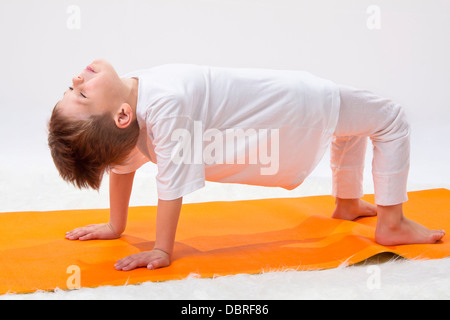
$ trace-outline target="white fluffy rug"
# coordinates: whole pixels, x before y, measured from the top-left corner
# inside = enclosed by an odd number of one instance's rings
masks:
[[[233,276],[220,277],[212,279],[197,279],[195,275],[183,280],[154,283],[148,282],[138,285],[121,286],[117,287],[107,286],[96,288],[86,288],[70,291],[58,290],[54,292],[37,292],[32,294],[10,295],[2,295],[0,299],[22,299],[26,300],[41,299],[93,299],[199,299],[203,300],[212,299],[238,300],[247,299],[281,299],[285,300],[298,299],[436,299],[450,299],[450,278],[448,274],[450,267],[450,259],[423,261],[409,261],[400,259],[393,261],[346,267],[321,271],[296,271],[272,272],[256,275],[248,275],[244,274]]]

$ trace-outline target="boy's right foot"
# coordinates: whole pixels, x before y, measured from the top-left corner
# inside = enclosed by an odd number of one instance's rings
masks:
[[[332,216],[332,218],[337,219],[352,221],[356,219],[361,217],[376,216],[377,214],[377,210],[376,206],[360,199],[344,199],[336,198],[336,207]]]

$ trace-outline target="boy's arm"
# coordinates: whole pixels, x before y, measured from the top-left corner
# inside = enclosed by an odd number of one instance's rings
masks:
[[[103,239],[101,240],[115,239],[119,238],[126,228],[126,224],[128,211],[128,207],[132,188],[135,172],[124,174],[116,174],[112,172],[110,174],[109,190],[110,196],[110,221],[106,223],[89,225],[84,227],[77,228],[66,233],[66,238],[70,240],[86,240]]]
[[[126,174],[116,174],[111,171],[110,174],[109,190],[110,202],[110,218],[109,225],[115,233],[119,236],[123,233],[126,227],[129,203],[130,198],[135,174],[135,172],[130,173]]]
[[[182,204],[182,197],[174,200],[158,200],[157,214],[156,229],[156,236],[154,250],[160,250],[166,252],[171,258],[172,254],[174,245],[177,226]]]
[[[158,200],[156,230],[156,238],[154,247],[152,251],[141,252],[124,258],[118,261],[115,265],[116,270],[128,271],[140,267],[146,267],[149,269],[155,269],[169,266],[171,262],[175,238],[176,230],[181,209],[182,203],[182,197],[177,199],[168,201],[164,200]]]

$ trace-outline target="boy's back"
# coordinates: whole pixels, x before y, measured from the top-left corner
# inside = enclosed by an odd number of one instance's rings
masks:
[[[141,132],[138,149],[147,159],[136,153],[132,154],[128,165],[114,168],[113,172],[120,173],[135,171],[143,162],[150,160],[158,164],[158,198],[168,200],[175,199],[204,186],[205,180],[281,187],[292,189],[299,185],[318,163],[329,144],[336,125],[339,111],[339,91],[336,85],[330,81],[321,79],[306,72],[296,71],[224,68],[175,64],[161,66],[130,73],[125,76],[139,78],[139,93],[136,111]],[[245,136],[245,140],[237,138]]]

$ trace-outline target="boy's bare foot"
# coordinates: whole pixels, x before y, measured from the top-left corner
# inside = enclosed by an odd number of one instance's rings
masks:
[[[391,206],[376,206],[359,199],[344,199],[336,198],[336,208],[332,217],[336,219],[350,220],[354,220],[359,217],[368,216],[374,216],[378,215],[377,226],[375,234],[375,239],[378,244],[385,245],[426,244],[432,244],[442,239],[445,235],[445,230],[431,230],[403,216],[402,204]]]
[[[336,207],[334,212],[332,218],[339,219],[347,220],[351,221],[357,219],[358,217],[369,216],[377,216],[377,210],[376,206],[360,199],[346,199],[336,198]]]
[[[375,234],[375,239],[378,244],[385,245],[425,244],[431,244],[435,243],[443,238],[445,234],[445,230],[431,230],[415,222],[404,217],[401,204],[393,206],[378,206],[377,210],[378,214],[377,228]]]

